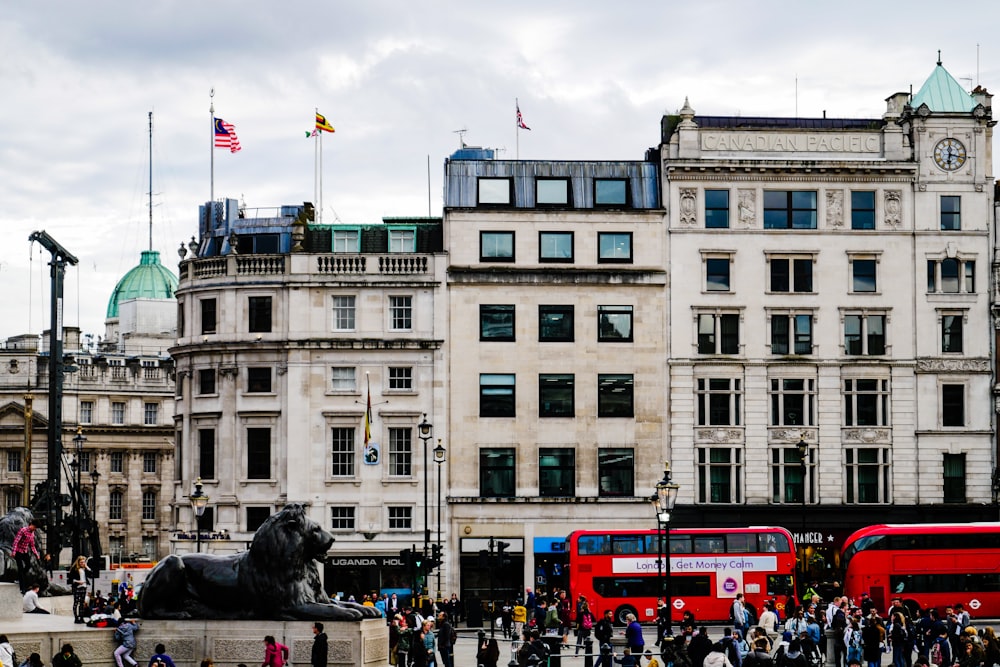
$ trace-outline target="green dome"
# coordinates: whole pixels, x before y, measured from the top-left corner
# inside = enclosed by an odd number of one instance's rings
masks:
[[[178,283],[177,277],[160,263],[158,251],[142,251],[140,264],[129,271],[117,284],[109,300],[106,318],[117,318],[119,314],[119,303],[139,298],[148,299],[171,299],[175,297],[175,293]]]

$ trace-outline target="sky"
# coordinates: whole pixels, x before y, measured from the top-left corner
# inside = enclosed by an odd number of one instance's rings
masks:
[[[892,93],[918,89],[934,69],[940,49],[944,67],[967,88],[1000,89],[1000,49],[992,38],[1000,21],[1000,3],[975,1],[949,7],[923,0],[903,4],[878,0],[819,3],[786,0],[677,2],[673,0],[547,0],[494,2],[297,0],[217,0],[206,4],[182,0],[5,2],[0,10],[0,84],[6,91],[0,113],[0,254],[0,340],[49,327],[49,254],[27,238],[43,229],[80,260],[66,271],[64,322],[102,336],[107,302],[117,281],[136,264],[149,243],[149,169],[152,162],[152,247],[176,275],[178,245],[196,233],[198,206],[211,198],[210,106],[236,129],[243,151],[215,150],[214,195],[241,199],[250,210],[315,200],[314,142],[305,137],[317,108],[337,130],[323,139],[323,222],[378,223],[383,217],[441,215],[443,163],[460,143],[498,149],[498,159],[639,160],[658,143],[661,116],[681,108],[686,97],[698,114],[878,118]],[[515,99],[531,131],[515,130]],[[152,110],[154,130],[150,150],[148,115]]]

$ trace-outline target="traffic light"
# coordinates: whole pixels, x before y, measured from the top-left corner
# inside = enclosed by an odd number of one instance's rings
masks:
[[[400,551],[400,558],[401,562],[404,566],[409,567],[412,565],[412,554],[411,549],[404,549]]]
[[[497,567],[505,567],[511,565],[511,560],[509,554],[505,551],[510,545],[510,543],[498,540],[496,543],[497,551]]]
[[[439,567],[442,563],[442,546],[439,544],[431,544],[432,551],[431,555],[426,564],[429,572]]]
[[[478,562],[480,568],[484,569],[488,569],[490,566],[490,552],[485,549],[479,551],[479,555]]]

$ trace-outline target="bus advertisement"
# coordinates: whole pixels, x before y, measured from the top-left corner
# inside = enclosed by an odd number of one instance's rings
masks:
[[[671,618],[678,622],[686,611],[692,612],[698,622],[728,621],[734,597],[740,592],[759,615],[766,600],[774,598],[782,608],[787,594],[794,594],[796,554],[790,533],[781,527],[750,527],[746,528],[672,529],[669,536],[670,566],[669,588],[672,602]],[[575,531],[566,539],[569,559],[569,592],[574,601],[582,594],[598,617],[610,608],[619,624],[631,613],[641,622],[655,622],[660,588],[659,554],[661,532],[654,530]]]
[[[862,593],[867,593],[880,611],[886,609],[893,598],[899,597],[906,606],[912,609],[937,608],[939,612],[960,602],[973,616],[1000,618],[1000,522],[956,524],[903,524],[870,526],[854,532],[844,544],[842,565],[846,570],[843,593],[858,601]]]

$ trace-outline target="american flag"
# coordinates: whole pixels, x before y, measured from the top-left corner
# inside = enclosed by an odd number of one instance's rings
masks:
[[[521,129],[529,130],[532,129],[524,123],[522,115],[519,109],[519,105],[516,101],[516,119],[517,127]]]
[[[229,148],[232,153],[240,151],[241,147],[233,125],[220,118],[215,118],[215,141],[214,146],[217,148]]]

